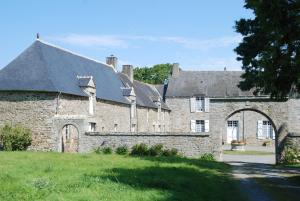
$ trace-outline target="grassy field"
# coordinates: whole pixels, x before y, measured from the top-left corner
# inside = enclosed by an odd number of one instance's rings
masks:
[[[254,151],[250,150],[242,151],[238,151],[224,150],[223,152],[224,154],[233,155],[273,155],[276,153],[261,151]]]
[[[239,193],[236,182],[230,177],[230,167],[224,163],[212,162],[206,162],[195,159],[155,157],[149,157],[141,158],[128,156],[89,154],[34,153],[32,152],[0,152],[1,161],[0,166],[0,201],[13,200],[44,200],[75,200],[82,201],[86,200],[129,201],[201,201],[233,201],[242,199]]]

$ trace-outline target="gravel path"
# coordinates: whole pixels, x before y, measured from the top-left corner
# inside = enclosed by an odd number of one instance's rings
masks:
[[[270,189],[271,188],[273,192],[283,190],[286,195],[291,195],[285,200],[293,201],[297,201],[300,194],[300,186],[296,186],[290,183],[287,178],[293,176],[300,175],[300,169],[286,168],[279,168],[272,165],[275,162],[274,155],[266,155],[262,156],[250,155],[223,155],[223,161],[233,166],[233,176],[240,181],[240,188],[249,199],[251,201],[275,201],[269,191],[266,190],[266,187]]]

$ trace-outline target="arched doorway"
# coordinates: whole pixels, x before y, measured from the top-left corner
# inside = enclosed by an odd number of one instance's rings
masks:
[[[235,152],[236,153],[231,152],[233,154],[237,155],[231,158],[234,160],[235,158],[239,161],[248,160],[255,160],[253,162],[271,163],[275,163],[276,142],[277,130],[276,126],[270,116],[259,110],[251,108],[245,108],[231,112],[225,119],[225,131],[222,135],[223,149],[223,154],[230,154],[231,142],[234,140],[246,143],[245,148],[247,150],[239,155]],[[252,161],[243,161],[246,162],[250,162]]]
[[[78,152],[79,134],[79,132],[76,126],[72,124],[65,124],[61,130],[61,151],[64,152],[73,153]]]

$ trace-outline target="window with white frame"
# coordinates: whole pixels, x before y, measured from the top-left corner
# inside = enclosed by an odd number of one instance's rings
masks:
[[[92,122],[90,122],[89,125],[89,131],[91,132],[95,132],[96,130],[96,123]]]
[[[89,114],[92,115],[94,114],[94,93],[91,93],[90,97],[89,95]]]
[[[190,106],[191,112],[209,112],[209,98],[201,97],[191,97],[190,100]]]
[[[271,122],[266,120],[259,120],[257,126],[257,135],[258,139],[275,139],[275,133]]]
[[[196,112],[200,112],[204,111],[204,106],[205,102],[204,101],[204,97],[196,97]]]
[[[209,120],[191,120],[191,131],[194,132],[209,132]]]
[[[205,132],[205,124],[204,120],[196,120],[196,132]]]

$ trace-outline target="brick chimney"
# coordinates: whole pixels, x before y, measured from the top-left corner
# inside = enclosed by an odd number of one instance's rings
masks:
[[[172,70],[172,77],[177,77],[178,76],[180,71],[179,64],[180,63],[173,63]]]
[[[116,71],[117,69],[118,58],[113,55],[108,56],[110,57],[106,57],[106,64],[113,66],[113,67]]]
[[[122,68],[122,73],[127,75],[130,81],[133,82],[134,73],[133,70],[133,66],[131,65],[123,65]]]

